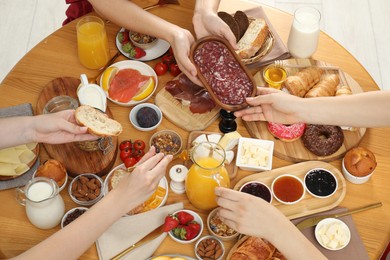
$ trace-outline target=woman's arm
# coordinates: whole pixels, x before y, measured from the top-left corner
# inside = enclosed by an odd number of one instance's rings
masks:
[[[390,91],[373,91],[350,95],[334,97],[304,98],[300,98],[274,89],[268,88],[258,87],[257,97],[247,99],[248,104],[252,107],[239,111],[235,112],[235,116],[240,117],[244,120],[249,121],[268,121],[287,124],[302,122],[313,124],[342,125],[357,127],[383,127],[390,126]]]
[[[136,169],[130,174],[122,179],[118,187],[109,192],[109,194],[74,221],[42,242],[17,257],[23,259],[76,259],[81,255],[116,221],[127,212],[145,201],[154,191],[157,187],[160,180],[165,174],[167,165],[172,159],[171,155],[165,156],[161,153],[155,155],[155,149],[151,148],[149,152],[144,155]]]
[[[224,223],[239,232],[248,235],[263,238],[270,242],[288,259],[326,259],[322,254],[280,211],[263,199],[244,193],[225,188],[216,188],[215,192],[217,196],[217,203],[221,208],[218,214],[223,219]]]
[[[87,133],[87,127],[81,127],[77,125],[74,116],[74,110],[67,110],[56,113],[34,116],[26,116],[2,118],[0,120],[0,136],[2,136],[0,143],[0,149],[13,146],[34,142],[41,142],[55,144],[78,141],[95,140],[97,137]]]

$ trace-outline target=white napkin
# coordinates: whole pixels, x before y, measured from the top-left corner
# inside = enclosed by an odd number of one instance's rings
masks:
[[[183,203],[176,203],[149,211],[144,213],[123,217],[113,224],[106,232],[102,234],[96,242],[97,250],[99,255],[99,259],[110,259],[147,235],[155,229],[164,223],[164,220],[167,215],[184,208],[183,207]],[[163,234],[146,244],[128,253],[123,259],[145,259],[151,256],[167,235],[164,232]]]

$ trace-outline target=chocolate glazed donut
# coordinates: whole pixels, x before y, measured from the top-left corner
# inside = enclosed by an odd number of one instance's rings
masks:
[[[341,146],[344,140],[344,136],[342,130],[339,126],[321,125],[307,125],[306,129],[304,133],[301,137],[304,145],[309,151],[318,156],[325,156],[330,155],[336,152]]]

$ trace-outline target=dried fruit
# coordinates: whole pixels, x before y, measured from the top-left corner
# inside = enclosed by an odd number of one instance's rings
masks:
[[[152,127],[158,123],[159,119],[157,112],[153,109],[149,107],[143,107],[137,112],[136,117],[137,122],[141,128],[142,127],[145,128]]]

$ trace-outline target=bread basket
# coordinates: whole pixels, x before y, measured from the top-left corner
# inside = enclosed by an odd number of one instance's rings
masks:
[[[191,60],[195,65],[197,69],[198,77],[202,83],[209,93],[211,97],[217,105],[224,109],[228,111],[234,111],[239,110],[249,105],[244,101],[238,104],[231,104],[223,103],[214,91],[212,87],[206,78],[202,73],[200,67],[195,60],[195,52],[208,42],[216,42],[221,44],[226,47],[237,63],[240,69],[244,72],[247,77],[248,78],[244,80],[249,80],[251,84],[251,89],[246,97],[251,97],[255,96],[256,92],[256,85],[255,81],[253,77],[249,71],[242,62],[234,50],[228,42],[224,39],[220,37],[216,36],[207,36],[202,38],[197,41],[191,46],[190,57]]]

